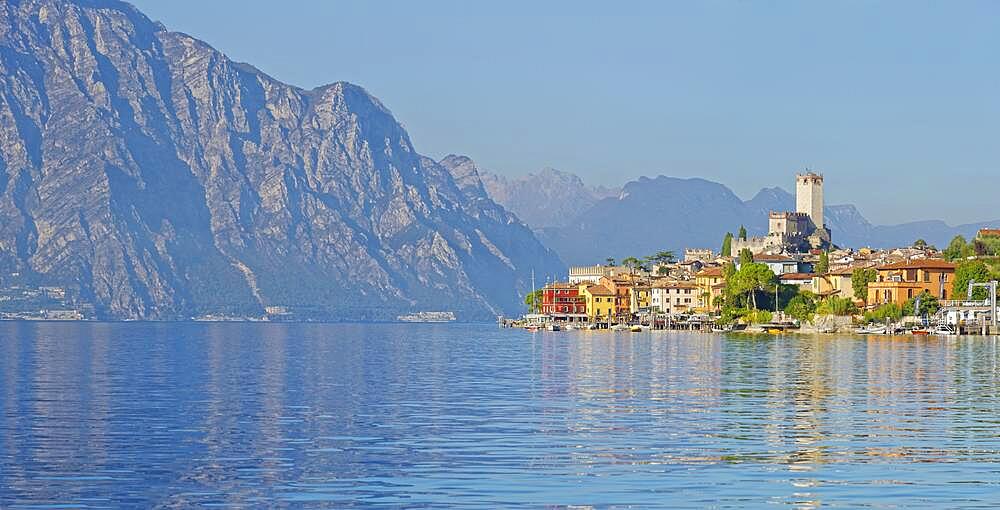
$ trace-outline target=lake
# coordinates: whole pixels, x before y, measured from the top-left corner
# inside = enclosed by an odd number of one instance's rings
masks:
[[[729,336],[690,333],[530,332],[464,324],[52,323],[0,322],[0,508],[358,507],[401,508],[546,506],[739,508],[763,506],[818,507],[987,507],[1000,505],[1000,350],[997,338],[940,338]]]

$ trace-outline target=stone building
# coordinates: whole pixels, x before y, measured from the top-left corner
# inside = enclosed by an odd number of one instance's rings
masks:
[[[796,211],[770,211],[769,216],[769,230],[767,236],[733,240],[732,248],[734,255],[745,248],[756,254],[763,253],[799,253],[814,249],[829,249],[832,244],[830,231],[823,222],[823,187],[824,177],[820,174],[809,172],[796,175]]]

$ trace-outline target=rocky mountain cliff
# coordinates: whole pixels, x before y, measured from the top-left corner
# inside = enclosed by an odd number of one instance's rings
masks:
[[[204,313],[261,314],[266,306],[284,307],[296,317],[322,319],[386,319],[411,310],[450,310],[469,320],[518,310],[532,267],[540,274],[562,273],[563,266],[516,217],[497,205],[472,178],[418,155],[405,131],[381,103],[357,86],[341,82],[307,91],[277,81],[250,66],[234,62],[201,41],[153,23],[131,6],[112,0],[25,0],[0,3],[0,273],[24,273],[43,283],[78,287],[104,316],[122,318],[178,318]]]
[[[620,195],[620,190],[611,188],[587,186],[578,175],[544,167],[540,172],[517,178],[510,178],[487,172],[480,173],[486,190],[493,199],[515,214],[534,228],[561,227],[569,224],[599,200]]]

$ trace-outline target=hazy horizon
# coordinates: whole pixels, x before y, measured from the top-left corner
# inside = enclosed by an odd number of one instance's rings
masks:
[[[938,218],[952,224],[994,220],[995,187],[981,184],[998,173],[1000,155],[992,148],[1000,127],[999,74],[992,53],[1000,38],[990,25],[1000,6],[985,2],[954,4],[917,3],[765,4],[726,2],[680,4],[632,3],[625,6],[587,2],[534,4],[522,1],[497,5],[451,1],[424,3],[319,2],[278,8],[270,2],[222,0],[213,2],[140,0],[131,2],[154,20],[208,42],[235,60],[248,62],[280,80],[306,88],[343,80],[363,86],[390,108],[408,130],[418,151],[436,159],[450,153],[469,155],[484,168],[503,175],[520,176],[550,167],[580,175],[588,184],[615,186],[642,176],[700,177],[725,184],[746,200],[765,187],[793,188],[795,173],[807,167],[827,175],[827,203],[854,203],[876,225]]]

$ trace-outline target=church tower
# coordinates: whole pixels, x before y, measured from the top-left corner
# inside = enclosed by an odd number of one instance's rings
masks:
[[[796,211],[800,213],[805,213],[810,217],[817,230],[824,229],[823,207],[824,209],[823,194],[823,175],[810,172],[802,174],[797,174],[796,179]]]

